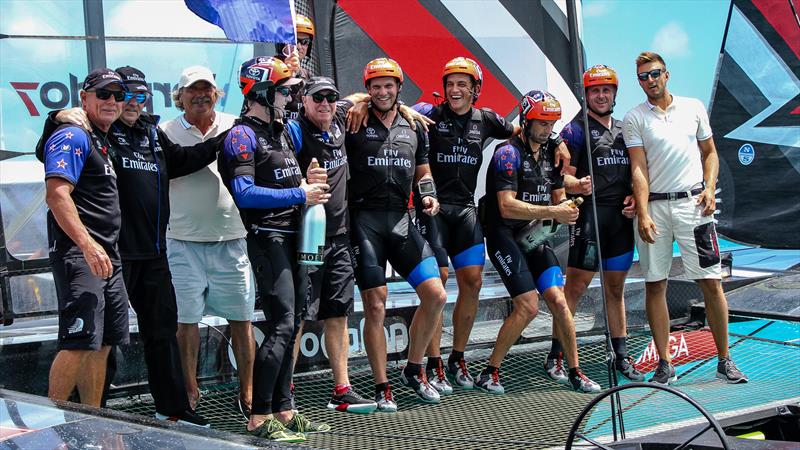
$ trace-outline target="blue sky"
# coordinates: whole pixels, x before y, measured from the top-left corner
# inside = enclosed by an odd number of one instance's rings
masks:
[[[586,65],[605,64],[617,69],[620,85],[614,116],[621,119],[627,111],[645,98],[635,78],[635,58],[641,51],[652,50],[662,55],[670,73],[669,90],[676,95],[695,97],[708,104],[712,91],[719,52],[721,45],[730,2],[726,0],[582,0],[584,39],[587,55]]]

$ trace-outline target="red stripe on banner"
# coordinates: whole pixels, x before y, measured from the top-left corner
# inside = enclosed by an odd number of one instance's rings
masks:
[[[672,332],[669,337],[668,349],[672,360],[671,362],[675,367],[691,362],[708,359],[714,357],[717,353],[712,333],[707,327],[703,329],[687,332]],[[636,367],[640,372],[645,373],[654,371],[659,361],[659,357],[654,343],[652,339],[648,346],[635,362]],[[714,367],[716,367],[716,362],[714,362]]]
[[[483,70],[484,79],[480,102],[490,107],[505,117],[517,107],[517,99],[477,58],[425,8],[416,0],[339,0],[338,4],[388,56],[400,64],[406,77],[413,80],[423,92],[422,97],[416,101],[434,102],[433,92],[437,91],[444,95],[441,76],[445,63],[454,57],[463,56],[476,60]],[[375,11],[384,11],[386,14],[376,14]]]
[[[788,1],[762,0],[752,0],[754,4],[767,20],[783,39],[798,58],[800,58],[800,27],[799,29],[795,18]]]

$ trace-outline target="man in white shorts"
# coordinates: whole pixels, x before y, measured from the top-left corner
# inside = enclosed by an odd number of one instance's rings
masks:
[[[255,297],[245,239],[246,233],[238,211],[228,190],[222,184],[215,161],[196,173],[170,180],[170,205],[171,213],[167,239],[168,260],[177,297],[178,317],[178,338],[185,381],[190,406],[194,409],[200,396],[196,375],[200,339],[198,324],[205,313],[228,319],[240,385],[239,408],[249,410],[252,394],[252,376],[255,348],[251,327]],[[216,85],[213,74],[207,67],[195,66],[184,69],[173,97],[176,107],[184,111],[183,115],[161,125],[162,129],[172,141],[183,146],[190,146],[225,133],[233,124],[235,116],[214,110],[214,106],[223,93]]]
[[[687,277],[697,282],[702,290],[709,323],[718,353],[717,377],[732,383],[745,383],[748,379],[733,363],[728,350],[728,316],[727,301],[721,286],[721,270],[718,242],[712,215],[715,209],[715,193],[719,164],[707,113],[703,104],[697,99],[674,96],[666,89],[669,73],[661,56],[652,52],[643,52],[636,58],[637,78],[648,99],[627,113],[623,125],[623,135],[630,157],[638,233],[636,243],[646,284],[646,310],[655,345],[661,359],[650,382],[666,385],[677,380],[675,369],[671,364],[668,343],[670,327],[666,298],[667,280],[671,265],[673,241],[677,241]]]

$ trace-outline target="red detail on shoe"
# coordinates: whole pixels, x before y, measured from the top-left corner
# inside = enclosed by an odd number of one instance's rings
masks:
[[[694,361],[709,359],[718,354],[717,353],[712,333],[708,327],[699,330],[684,332],[680,331],[669,334],[668,350],[672,359],[671,364],[676,367]],[[650,344],[636,360],[638,370],[642,373],[647,373],[655,370],[660,359],[657,350],[653,341],[651,340]]]
[[[582,371],[579,367],[577,367],[575,368],[577,376],[581,379],[588,382],[589,381],[591,381],[588,378]]]
[[[556,367],[558,371],[563,372],[564,372],[563,363],[563,353],[559,352],[557,357],[556,360]]]
[[[387,385],[386,389],[383,390],[384,399],[388,401],[394,401],[393,399],[393,395],[391,389],[391,385]]]
[[[435,375],[438,380],[444,380],[446,377],[444,370],[444,364],[442,360],[440,358],[438,366],[435,369]]]
[[[469,375],[469,373],[467,369],[465,360],[462,358],[458,361],[459,368],[465,377]]]
[[[422,384],[427,384],[428,382],[427,376],[425,372],[424,368],[420,367],[419,376],[421,385]]]
[[[347,411],[350,404],[344,403],[342,404],[337,405],[335,409],[338,411],[346,412]]]
[[[335,386],[334,391],[334,395],[342,395],[348,392],[349,391],[351,386],[348,384],[339,384]]]
[[[491,372],[491,377],[493,381],[495,384],[499,384],[499,371],[500,370],[496,369]]]

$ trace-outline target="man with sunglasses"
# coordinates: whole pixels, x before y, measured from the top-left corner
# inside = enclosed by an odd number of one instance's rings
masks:
[[[652,52],[643,52],[636,59],[637,79],[648,100],[627,112],[623,125],[623,136],[630,155],[634,196],[636,205],[636,244],[645,278],[647,315],[660,361],[650,382],[666,385],[677,380],[676,372],[671,362],[669,346],[669,314],[666,298],[667,281],[671,267],[673,241],[677,241],[687,277],[697,282],[702,290],[709,323],[718,354],[717,377],[733,384],[748,382],[747,378],[732,361],[728,348],[728,320],[727,301],[721,286],[721,264],[713,215],[716,205],[715,194],[719,163],[706,110],[700,100],[672,95],[666,87],[670,75],[661,56]]]
[[[306,81],[303,91],[301,115],[297,121],[289,121],[287,126],[301,168],[308,167],[314,157],[327,172],[328,193],[332,196],[325,205],[326,217],[326,241],[323,265],[308,267],[309,300],[302,320],[324,320],[325,342],[335,385],[332,397],[327,406],[330,410],[358,413],[369,413],[377,409],[377,403],[363,398],[349,385],[348,370],[349,336],[347,320],[353,308],[354,297],[354,276],[349,239],[349,220],[347,194],[348,171],[345,141],[347,112],[356,103],[365,101],[370,97],[365,94],[354,94],[339,102],[339,92],[332,79],[325,77],[313,77]],[[295,347],[295,362],[299,351],[299,342],[303,326],[301,322]]]
[[[144,104],[152,96],[143,73],[134,67],[126,66],[116,69],[126,86],[122,116],[111,126],[108,152],[118,178],[118,188],[123,227],[120,235],[119,244],[124,281],[130,302],[137,315],[139,334],[143,342],[145,360],[148,371],[148,384],[154,400],[157,418],[199,426],[208,427],[208,422],[192,411],[186,396],[176,335],[177,327],[177,307],[166,255],[166,231],[169,218],[169,179],[187,175],[203,168],[216,158],[214,143],[201,144],[192,149],[183,148],[172,143],[157,126],[159,117],[143,113]],[[61,122],[81,122],[82,111],[73,109],[51,115],[44,132],[45,137]]]
[[[111,346],[125,344],[129,341],[128,320],[128,298],[125,290],[118,246],[121,217],[117,189],[117,176],[108,157],[110,127],[122,114],[125,87],[119,75],[109,69],[96,69],[86,77],[80,95],[81,105],[89,119],[90,131],[68,124],[59,126],[37,154],[45,165],[46,200],[49,210],[47,216],[50,259],[59,305],[58,351],[50,369],[48,397],[57,400],[66,400],[77,386],[82,404],[100,406],[108,357]]]

